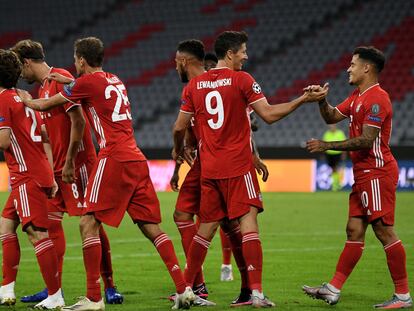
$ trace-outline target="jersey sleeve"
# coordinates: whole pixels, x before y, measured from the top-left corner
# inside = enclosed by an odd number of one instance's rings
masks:
[[[334,108],[339,112],[339,113],[348,118],[349,118],[351,110],[351,105],[353,96],[352,95],[347,98],[341,103]]]
[[[239,72],[239,77],[238,82],[241,90],[245,98],[248,105],[250,105],[265,97],[262,91],[260,86],[254,79],[251,75],[245,72]]]
[[[0,105],[0,129],[5,128],[11,128],[12,126],[12,120],[11,107],[5,102]],[[17,100],[16,97],[20,99],[20,98],[16,96],[15,99],[16,100]]]
[[[63,85],[63,89],[60,93],[67,101],[72,103],[73,104],[77,104],[83,100],[90,97],[90,91],[89,93],[90,86],[88,81],[86,77],[81,77],[77,79],[68,84]]]
[[[68,101],[68,102],[63,105],[65,111],[69,111],[71,109],[76,106],[80,106],[81,104],[78,100],[75,104],[75,102]],[[64,92],[64,90],[65,84],[57,83],[56,84],[56,93],[60,93]],[[66,77],[72,78],[72,79],[74,78],[69,72],[65,71],[58,72]]]
[[[194,109],[193,102],[192,102],[189,90],[189,85],[188,85],[183,89],[181,99],[181,106],[180,111],[185,113],[194,114]]]
[[[364,110],[364,117],[363,124],[379,128],[381,128],[383,123],[388,115],[387,102],[386,98],[375,96],[377,97],[367,98],[367,99],[363,106]]]

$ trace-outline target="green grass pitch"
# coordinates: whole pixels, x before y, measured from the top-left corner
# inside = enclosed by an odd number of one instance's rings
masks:
[[[363,256],[344,288],[340,303],[333,307],[307,297],[300,291],[303,284],[316,285],[329,280],[335,268],[336,262],[344,244],[348,193],[344,192],[332,193],[307,193],[264,193],[265,212],[259,216],[264,257],[264,267],[263,280],[265,293],[276,303],[279,310],[371,310],[373,305],[391,297],[394,289],[387,269],[384,251],[369,227]],[[166,270],[155,249],[126,216],[119,229],[107,228],[111,243],[115,281],[120,291],[125,295],[124,305],[107,305],[107,310],[168,310],[172,304],[164,298],[175,290]],[[63,278],[63,287],[66,303],[71,304],[75,302],[75,298],[85,294],[85,278],[77,218],[69,218],[65,216],[64,223],[66,234],[67,247]],[[238,295],[239,277],[236,270],[234,282],[220,282],[221,250],[218,237],[216,237],[209,251],[204,267],[207,284],[210,291],[210,299],[218,304],[211,310],[230,310],[229,302]],[[414,193],[398,193],[396,220],[396,230],[405,245],[407,254],[407,265],[411,288],[414,288],[414,230],[412,226],[414,218]],[[32,248],[23,234],[19,232],[22,254],[20,268],[16,284],[16,292],[17,296],[30,294],[44,287]],[[185,264],[178,232],[172,220],[176,193],[159,193],[163,216],[162,228],[172,238],[181,263]],[[19,301],[13,309],[17,310],[26,310],[27,306]],[[8,194],[4,193],[0,199],[5,201]]]

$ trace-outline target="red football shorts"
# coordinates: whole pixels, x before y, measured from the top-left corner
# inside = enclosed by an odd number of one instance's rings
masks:
[[[111,226],[118,227],[121,222],[126,210],[135,223],[139,221],[151,223],[161,223],[161,217],[159,203],[156,193],[149,175],[149,169],[146,161],[119,162],[109,157],[99,159],[90,175],[86,193],[86,207],[83,214],[93,213],[97,220]]]
[[[95,161],[90,161],[83,164],[76,169],[76,180],[74,183],[70,184],[63,182],[62,177],[55,176],[55,179],[59,187],[59,189],[55,197],[48,201],[48,213],[59,212],[67,212],[71,216],[80,216],[83,214],[84,206],[84,194],[88,182],[88,178],[89,174],[92,170],[95,164]]]
[[[256,207],[262,213],[263,209],[262,199],[256,173],[254,167],[252,166],[249,172],[243,175],[226,179],[211,179],[201,178],[201,199],[199,215],[202,223],[218,221],[226,217],[233,219],[239,218],[249,212],[251,206]]]
[[[40,187],[35,181],[30,181],[20,185],[13,189],[12,190],[4,208],[2,213],[2,217],[20,222],[24,232],[29,223],[36,227],[47,229],[48,227],[48,217],[47,208],[48,194],[51,189]]]
[[[197,157],[194,164],[187,174],[183,183],[179,191],[176,204],[176,210],[192,214],[198,214],[200,209],[201,187],[200,183],[201,173],[201,167],[200,162]]]
[[[396,198],[396,192],[398,177],[388,175],[383,177],[370,180],[359,184],[355,183],[352,188],[352,191],[349,198],[349,217],[359,217],[361,216],[366,217],[369,223],[379,218],[382,218],[383,223],[387,225],[393,225],[394,223],[395,206]]]

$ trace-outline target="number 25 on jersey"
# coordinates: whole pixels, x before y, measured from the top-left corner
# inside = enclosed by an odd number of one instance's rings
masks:
[[[112,115],[112,121],[115,122],[122,121],[127,119],[132,120],[131,114],[129,110],[129,101],[125,91],[127,90],[123,84],[118,84],[120,85],[108,85],[105,90],[105,98],[108,99],[112,98],[114,92],[116,97],[116,101],[114,109]],[[125,111],[125,113],[120,113],[121,107],[122,104],[126,106]]]

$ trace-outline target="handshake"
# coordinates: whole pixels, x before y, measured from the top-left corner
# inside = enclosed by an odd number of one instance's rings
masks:
[[[303,89],[304,93],[303,92],[302,98],[304,102],[319,102],[325,100],[329,90],[329,83],[325,83],[323,87],[319,85],[310,85],[306,87]]]

